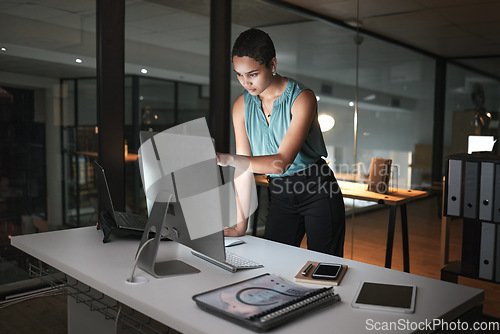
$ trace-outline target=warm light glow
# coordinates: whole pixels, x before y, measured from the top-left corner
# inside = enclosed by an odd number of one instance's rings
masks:
[[[318,116],[318,119],[320,126],[322,132],[326,132],[330,130],[334,127],[335,124],[335,120],[332,116],[323,114]]]
[[[98,132],[98,126],[95,126],[95,134],[98,134],[99,130]]]

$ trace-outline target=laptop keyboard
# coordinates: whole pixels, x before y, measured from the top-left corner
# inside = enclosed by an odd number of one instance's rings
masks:
[[[226,263],[227,263],[236,267],[240,269],[244,269],[259,268],[264,266],[260,264],[242,257],[233,253],[229,252],[226,251]]]
[[[144,216],[121,212],[115,212],[115,215],[116,213],[118,219],[120,219],[124,226],[130,228],[144,229],[147,222],[147,218]]]

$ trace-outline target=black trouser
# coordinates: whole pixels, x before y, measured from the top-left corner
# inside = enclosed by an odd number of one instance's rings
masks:
[[[342,257],[345,235],[345,214],[343,198],[340,189],[332,171],[322,158],[317,163],[305,170],[289,176],[281,177],[268,177],[271,195],[269,210],[264,237],[271,240],[299,247],[303,238],[307,233],[307,248],[313,250]]]

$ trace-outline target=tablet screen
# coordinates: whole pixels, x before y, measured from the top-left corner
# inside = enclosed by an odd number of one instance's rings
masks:
[[[362,307],[391,310],[405,312],[409,313],[414,311],[416,286],[380,283],[370,282],[362,282],[353,301],[353,307]]]

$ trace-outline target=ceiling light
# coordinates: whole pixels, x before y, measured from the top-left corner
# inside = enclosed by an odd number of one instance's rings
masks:
[[[363,25],[361,21],[354,19],[348,19],[350,20],[345,20],[344,23],[352,27],[361,27]]]
[[[7,48],[3,47],[0,48],[1,51],[6,52],[7,50]]]
[[[75,62],[80,64],[81,63],[83,62],[82,59],[78,58],[77,59],[76,57]]]
[[[352,100],[350,103],[349,101],[349,106],[352,107],[354,106],[354,102]]]
[[[148,73],[148,70],[145,68],[143,68],[139,71],[144,74]]]
[[[320,96],[317,96],[316,94],[316,100],[319,101],[320,101]]]
[[[371,94],[366,96],[362,99],[365,101],[372,101],[376,99],[376,94]]]
[[[322,132],[326,132],[330,130],[334,127],[335,123],[335,121],[333,117],[329,115],[323,114],[318,116],[318,119],[320,126]]]

